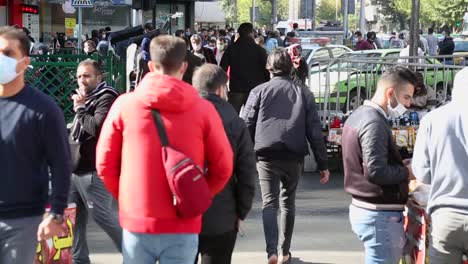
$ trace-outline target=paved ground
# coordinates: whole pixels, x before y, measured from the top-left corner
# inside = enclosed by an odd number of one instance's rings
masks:
[[[362,246],[352,232],[348,220],[348,207],[350,199],[343,191],[343,179],[341,175],[332,175],[332,181],[326,186],[320,186],[318,174],[305,174],[301,181],[297,196],[297,212],[295,229],[292,244],[293,264],[300,264],[353,264],[364,263]],[[261,200],[258,186],[254,207],[243,225],[244,236],[239,235],[233,257],[233,264],[255,264],[266,263],[265,245],[261,217]],[[116,252],[107,236],[93,223],[88,234],[89,245],[92,253],[91,258],[94,263],[104,264],[121,262],[121,257]]]

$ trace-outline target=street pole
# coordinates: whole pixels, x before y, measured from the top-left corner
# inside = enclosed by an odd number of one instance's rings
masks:
[[[349,0],[345,0],[344,3],[344,11],[343,18],[344,16],[343,23],[344,33],[343,44],[346,45],[346,41],[348,34],[348,8]]]
[[[78,7],[78,47],[81,54],[82,47],[83,49],[82,42],[82,11],[82,7]]]
[[[274,30],[274,28],[277,23],[277,12],[278,0],[272,0],[272,24],[271,29]]]
[[[335,20],[338,21],[338,1],[340,0],[335,0]]]
[[[359,26],[360,30],[363,35],[366,34],[366,27],[365,10],[366,0],[361,0],[360,13],[360,22]]]
[[[256,6],[255,0],[252,0],[252,16],[251,14],[252,19],[252,23],[255,29],[256,24],[255,26],[256,22],[255,24],[256,19],[255,14],[255,4]]]
[[[420,0],[412,0],[412,11],[410,27],[410,56],[418,56],[419,32],[419,20],[420,4]],[[418,59],[412,59],[412,62],[416,63]]]

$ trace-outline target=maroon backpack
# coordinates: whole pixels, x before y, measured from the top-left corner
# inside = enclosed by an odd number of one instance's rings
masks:
[[[162,159],[165,170],[168,183],[173,196],[173,200],[178,216],[182,218],[191,218],[201,215],[210,207],[213,198],[210,191],[203,171],[193,160],[183,153],[169,146],[167,134],[159,110],[152,110],[153,117],[155,121],[162,147]]]

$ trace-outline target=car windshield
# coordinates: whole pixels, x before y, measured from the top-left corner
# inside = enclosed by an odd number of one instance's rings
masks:
[[[455,41],[455,47],[454,52],[468,52],[468,41]]]
[[[331,71],[368,71],[373,70],[376,64],[375,63],[371,63],[359,62],[357,61],[363,58],[367,58],[380,57],[382,53],[348,53],[340,57],[341,59],[346,60],[354,60],[351,62],[344,62],[340,61],[335,63],[331,65],[330,70]]]
[[[314,50],[310,49],[302,49],[302,50],[301,54],[302,58],[308,58],[312,52]]]

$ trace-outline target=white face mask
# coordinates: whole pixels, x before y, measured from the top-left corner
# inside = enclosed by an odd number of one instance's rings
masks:
[[[225,47],[225,45],[223,44],[219,44],[218,43],[217,48],[219,51],[224,51]]]
[[[403,115],[408,111],[406,107],[399,102],[395,93],[395,98],[398,104],[395,108],[392,107],[390,101],[387,106],[388,112],[389,117],[397,118]]]
[[[21,73],[22,72],[18,73],[16,72],[16,68],[18,63],[24,59],[19,60],[19,61],[13,58],[0,54],[0,85],[8,84],[9,83],[16,79]]]

